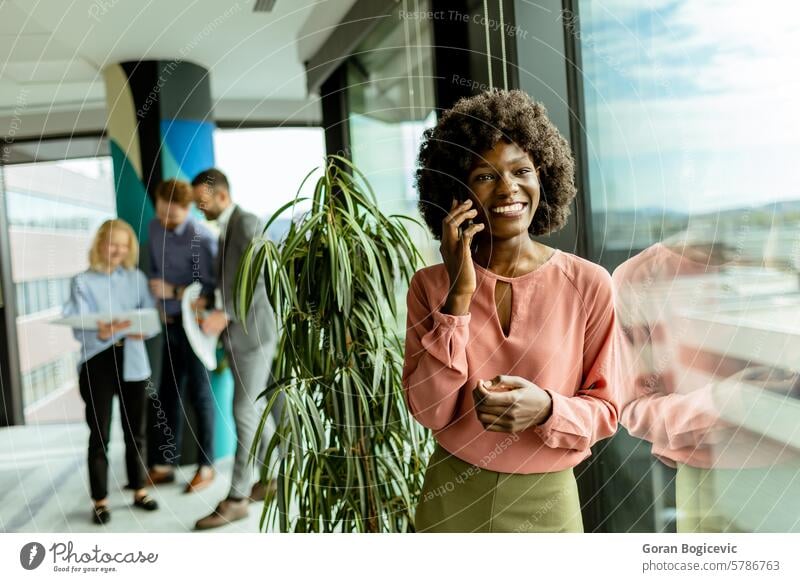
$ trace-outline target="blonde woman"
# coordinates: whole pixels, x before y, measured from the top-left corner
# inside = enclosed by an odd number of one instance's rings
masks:
[[[98,524],[107,524],[111,516],[108,506],[108,450],[113,398],[119,396],[122,426],[126,450],[127,488],[134,490],[134,506],[148,511],[157,510],[157,504],[144,487],[145,475],[142,457],[145,453],[146,404],[146,387],[151,371],[144,343],[144,337],[126,332],[132,321],[112,320],[99,323],[99,330],[74,329],[74,335],[81,345],[79,368],[79,389],[86,406],[86,419],[90,429],[88,461],[91,495],[94,502],[93,521]],[[64,315],[81,315],[93,313],[123,313],[139,308],[155,307],[145,275],[137,269],[138,245],[134,231],[125,221],[115,219],[104,222],[96,234],[89,254],[90,268],[72,278],[70,298],[64,308]]]

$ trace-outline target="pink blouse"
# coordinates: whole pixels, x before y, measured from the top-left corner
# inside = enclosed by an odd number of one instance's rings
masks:
[[[449,277],[443,263],[420,270],[413,276],[408,294],[408,318],[403,379],[407,403],[413,416],[423,425],[432,429],[439,444],[450,453],[473,465],[499,472],[524,474],[553,472],[573,467],[591,454],[589,446],[616,433],[618,412],[612,377],[617,369],[616,337],[611,278],[604,268],[558,249],[548,262],[531,272],[515,278],[502,277],[475,264],[477,287],[467,315],[455,316],[440,312],[449,290]],[[553,403],[551,416],[544,423],[515,434],[486,431],[477,418],[471,393],[478,381],[501,375],[521,376],[549,392]],[[494,295],[497,280],[511,285],[512,301],[509,335],[504,334],[497,314]]]

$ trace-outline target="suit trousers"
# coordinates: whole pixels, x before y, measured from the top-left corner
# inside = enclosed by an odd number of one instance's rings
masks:
[[[123,346],[112,346],[82,364],[79,374],[79,392],[86,405],[85,414],[90,430],[88,450],[88,465],[91,495],[94,500],[105,499],[108,494],[108,453],[114,394],[119,396],[122,427],[124,436],[126,465],[128,481],[127,488],[136,490],[144,487],[144,467],[146,420],[146,380],[131,382],[122,380],[120,376],[123,366]]]
[[[164,328],[165,339],[161,381],[158,405],[162,408],[158,412],[159,421],[154,428],[159,443],[157,460],[163,464],[179,464],[182,447],[185,411],[185,396],[189,397],[195,410],[197,426],[197,434],[191,434],[198,447],[198,465],[213,465],[214,455],[215,404],[211,385],[211,371],[207,370],[192,349],[185,334],[180,318],[176,322],[166,324]]]
[[[245,498],[249,496],[255,478],[254,468],[250,461],[249,454],[262,416],[265,410],[269,396],[258,398],[268,385],[274,349],[262,348],[247,351],[237,350],[226,343],[226,352],[234,380],[234,397],[233,412],[237,435],[237,440],[232,480],[229,496],[235,498]],[[264,457],[271,435],[265,426],[257,451],[255,469],[260,471],[269,460]],[[280,420],[283,404],[282,393],[271,410],[271,414],[277,426]]]

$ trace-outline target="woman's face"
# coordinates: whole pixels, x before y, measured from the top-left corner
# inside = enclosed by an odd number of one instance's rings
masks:
[[[539,203],[540,191],[536,168],[530,156],[518,146],[501,140],[495,147],[481,154],[476,160],[468,175],[467,183],[477,202],[478,216],[476,220],[487,224],[484,232],[494,239],[508,240],[524,234],[527,238],[527,232]]]
[[[130,242],[128,233],[120,229],[112,229],[110,234],[101,245],[101,255],[111,270],[113,270],[120,266],[126,259],[130,251]]]

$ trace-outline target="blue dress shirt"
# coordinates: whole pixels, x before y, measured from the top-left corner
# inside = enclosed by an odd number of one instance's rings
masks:
[[[202,284],[202,295],[213,297],[216,284],[215,264],[218,245],[218,239],[209,229],[190,214],[185,221],[174,230],[166,230],[157,219],[153,219],[149,225],[150,278],[161,278],[173,285],[187,286],[196,281]],[[175,316],[181,314],[181,304],[179,300],[167,299],[159,301],[166,315]]]
[[[145,276],[140,270],[119,267],[111,273],[90,270],[77,274],[72,280],[70,297],[63,309],[64,316],[80,315],[100,312],[113,314],[122,313],[141,308],[156,307]],[[144,341],[129,338],[125,340],[123,356],[123,380],[128,381],[142,381],[150,377],[151,371]],[[107,349],[126,335],[124,330],[105,341],[99,339],[96,330],[73,329],[74,336],[81,343],[81,353],[79,366],[94,356]]]

